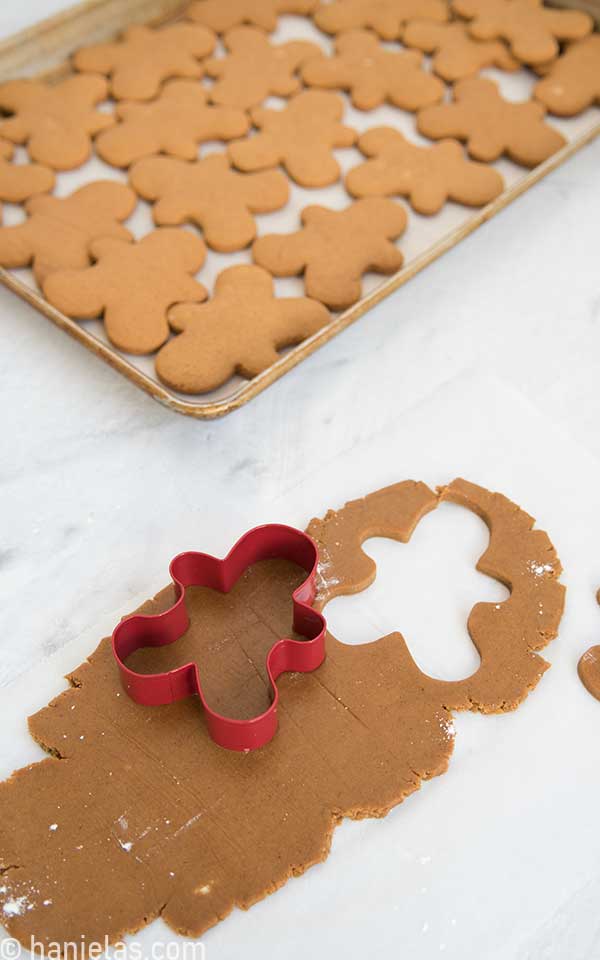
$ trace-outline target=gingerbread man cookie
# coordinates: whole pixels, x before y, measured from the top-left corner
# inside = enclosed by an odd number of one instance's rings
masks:
[[[261,131],[257,135],[231,144],[228,152],[235,166],[244,171],[265,169],[281,164],[293,180],[301,186],[313,188],[323,187],[336,182],[340,176],[340,167],[332,152],[334,148],[350,147],[356,142],[358,135],[356,130],[341,123],[344,110],[343,100],[337,94],[321,91],[305,91],[292,98],[287,106],[280,110],[256,108],[251,112],[252,122]]]
[[[259,266],[242,264],[227,268],[217,277],[213,299],[206,305],[180,304],[169,311],[169,321],[173,329],[181,333],[161,349],[156,360],[157,374],[164,383],[184,393],[197,394],[215,389],[236,374],[252,379],[278,360],[278,350],[298,343],[319,330],[329,321],[329,313],[322,304],[307,298],[275,298],[272,277]]]
[[[249,24],[270,32],[276,29],[279,14],[310,15],[319,5],[319,0],[193,0],[186,12],[187,17],[206,26],[219,33],[240,25]]]
[[[276,45],[271,43],[262,31],[254,27],[241,26],[226,33],[224,40],[228,53],[226,57],[209,59],[204,63],[206,74],[217,79],[210,92],[211,99],[214,103],[245,109],[258,105],[269,95],[288,97],[300,88],[300,82],[296,74],[303,63],[313,57],[323,55],[322,49],[312,42],[298,40]]]
[[[489,166],[467,160],[459,143],[453,140],[446,140],[430,147],[421,147],[409,141],[396,128],[378,127],[367,131],[359,140],[358,147],[370,159],[349,171],[345,183],[350,194],[355,197],[376,196],[406,196],[416,212],[426,215],[436,214],[448,199],[469,206],[483,206],[502,193],[504,182],[499,173]]]
[[[474,159],[486,162],[496,161],[503,153],[516,163],[533,168],[563,147],[566,141],[560,133],[545,122],[545,108],[535,101],[517,102],[504,100],[493,80],[481,77],[470,77],[454,85],[453,102],[441,104],[422,110],[418,117],[417,126],[422,134],[435,140],[447,137],[453,137],[465,142],[469,153]]]
[[[137,199],[133,191],[123,184],[107,180],[93,182],[85,185],[66,197],[46,196],[35,196],[26,203],[27,220],[17,225],[0,228],[0,264],[5,267],[17,268],[32,265],[35,277],[40,287],[48,274],[58,270],[84,268],[90,264],[89,248],[92,242],[106,236],[126,241],[132,240],[131,233],[121,224],[133,211]]]
[[[55,177],[52,169],[36,164],[14,164],[10,163],[14,150],[13,145],[5,141],[0,141],[0,201],[12,203],[21,203],[36,194],[45,193],[54,189]]]
[[[595,104],[600,106],[600,34],[594,34],[569,46],[564,54],[552,63],[545,77],[534,87],[534,96],[547,107],[550,112],[559,116],[572,116]]]
[[[12,80],[0,85],[0,109],[14,115],[0,122],[0,135],[17,144],[27,144],[28,152],[32,159],[58,170],[68,170],[79,166],[87,160],[91,152],[91,136],[114,123],[114,116],[93,109],[96,104],[106,99],[108,93],[105,78],[97,76],[71,76],[52,85],[31,79]]]
[[[472,35],[480,40],[506,39],[516,59],[528,64],[543,64],[553,59],[559,52],[558,42],[580,39],[590,33],[593,27],[593,20],[588,14],[575,10],[559,10],[545,7],[542,0],[453,0],[453,9],[460,16],[471,21],[469,28]]]
[[[50,274],[42,286],[48,301],[60,311],[77,319],[89,319],[103,316],[107,336],[116,347],[128,353],[145,354],[156,351],[169,336],[167,309],[177,302],[205,300],[207,290],[190,276],[199,270],[205,259],[205,246],[201,239],[187,230],[163,228],[154,231],[134,243],[107,237],[94,241],[89,248],[90,255],[96,262],[93,266],[79,270],[62,270]]]
[[[119,41],[96,44],[82,48],[75,53],[73,60],[75,68],[80,71],[100,73],[111,77],[111,93],[115,99],[147,100],[156,96],[163,81],[171,77],[200,78],[203,74],[203,67],[199,61],[213,51],[215,44],[215,35],[203,26],[183,23],[176,23],[162,28],[154,28],[143,25],[133,25],[128,27]]]
[[[207,91],[195,81],[175,79],[167,82],[156,100],[145,102],[125,101],[117,104],[116,113],[121,122],[100,134],[95,141],[96,152],[107,162],[118,167],[126,167],[142,157],[163,153],[189,160],[197,157],[199,144],[208,141],[221,140],[225,141],[244,136],[249,128],[248,118],[242,110],[225,107],[207,105]]]
[[[387,101],[400,108],[413,111],[440,101],[445,93],[445,85],[436,77],[422,69],[422,54],[412,51],[397,51],[387,49],[380,44],[374,34],[366,30],[353,30],[338,36],[335,44],[336,56],[317,58],[309,61],[303,68],[302,75],[304,82],[311,86],[349,91],[354,106],[362,110],[372,110]]]
[[[259,238],[253,245],[254,261],[276,276],[283,277],[303,274],[306,294],[334,310],[342,310],[360,299],[362,292],[361,277],[369,271],[385,274],[395,273],[402,266],[403,256],[392,241],[398,238],[405,230],[407,219],[404,209],[394,201],[378,197],[372,197],[356,201],[343,210],[333,210],[319,206],[309,206],[302,211],[301,218],[303,228],[295,233],[284,235],[269,235]]]
[[[289,196],[288,180],[282,172],[274,170],[251,174],[239,173],[231,170],[227,155],[218,153],[192,163],[173,158],[151,157],[138,161],[130,170],[130,180],[137,193],[144,198],[154,202],[153,217],[158,225],[178,225],[190,221],[201,227],[207,244],[218,252],[232,252],[246,247],[256,237],[256,226],[252,214],[273,212],[285,206]]]
[[[440,23],[424,20],[416,20],[407,24],[402,37],[403,43],[409,47],[414,47],[428,54],[433,54],[432,65],[433,71],[449,83],[476,74],[485,67],[496,67],[505,71],[515,71],[519,66],[518,61],[513,58],[502,40],[478,40],[471,36],[467,26],[460,22]]]
[[[318,27],[328,33],[335,34],[356,28],[372,28],[383,40],[392,40],[400,37],[402,28],[405,23],[415,18],[432,20],[442,22],[448,19],[448,9],[446,0],[334,0],[319,8],[315,14],[314,19]]]

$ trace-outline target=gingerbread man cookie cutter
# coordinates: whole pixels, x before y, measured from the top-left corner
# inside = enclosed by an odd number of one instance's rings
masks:
[[[316,577],[319,557],[317,545],[309,535],[292,527],[280,524],[268,524],[251,529],[241,537],[222,560],[207,554],[190,551],[179,554],[170,564],[170,573],[178,596],[174,605],[158,615],[134,615],[123,620],[113,632],[112,645],[124,689],[133,700],[142,705],[164,705],[195,695],[199,697],[203,707],[209,734],[217,744],[230,750],[245,751],[257,749],[270,741],[277,730],[278,691],[275,680],[285,671],[311,672],[320,666],[325,657],[326,620],[321,613],[312,608],[316,593]],[[304,569],[308,575],[292,594],[294,631],[304,636],[305,640],[280,638],[271,647],[266,658],[266,667],[272,694],[272,703],[262,714],[244,720],[234,719],[213,710],[206,701],[197,664],[191,662],[164,673],[142,674],[127,666],[126,661],[136,650],[174,643],[186,632],[190,622],[185,603],[186,588],[193,586],[203,586],[228,594],[247,568],[260,561],[274,558],[287,559]]]

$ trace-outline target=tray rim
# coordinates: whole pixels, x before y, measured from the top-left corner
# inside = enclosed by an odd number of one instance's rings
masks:
[[[139,369],[115,348],[105,343],[78,323],[53,307],[35,290],[5,268],[0,267],[0,283],[11,291],[162,405],[178,413],[204,420],[220,417],[240,408],[411,279],[423,269],[455,246],[586,145],[600,135],[600,121],[567,144],[544,162],[526,173],[488,205],[479,209],[465,222],[442,237],[351,307],[336,316],[322,329],[290,350],[267,369],[251,380],[246,381],[230,394],[219,400],[184,399]],[[69,35],[81,28],[90,17],[119,6],[119,0],[84,0],[15,34],[0,43],[0,73],[6,61],[17,58],[23,66],[28,62],[28,50],[43,42],[42,38],[55,34],[59,40],[65,29]],[[144,14],[139,22],[160,22],[177,12],[186,4],[180,0],[134,0],[134,4],[128,3],[127,15],[120,25],[136,20],[131,14],[135,9]],[[56,67],[42,74],[58,73]],[[154,8],[155,16],[145,15]]]

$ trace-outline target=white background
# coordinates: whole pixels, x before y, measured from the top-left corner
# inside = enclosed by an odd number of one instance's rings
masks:
[[[600,582],[600,286],[598,224],[600,220],[600,140],[583,151],[466,241],[240,411],[212,424],[184,419],[160,407],[4,290],[0,290],[3,348],[0,354],[0,552],[2,724],[0,728],[0,776],[42,755],[26,734],[25,716],[63,688],[62,674],[77,664],[123,613],[164,584],[169,558],[187,547],[223,553],[237,535],[257,521],[280,520],[303,526],[313,515],[391,481],[412,477],[437,485],[458,474],[503,492],[520,503],[550,534],[564,563],[569,602],[560,637],[546,652],[553,666],[521,710],[503,717],[457,716],[456,750],[448,774],[431,782],[383,821],[342,825],[329,859],[247,913],[237,912],[204,937],[207,958],[376,956],[424,960],[598,960],[600,956],[600,830],[600,707],[577,681],[576,661],[586,647],[600,640],[600,612],[593,599]],[[425,520],[409,546],[373,540],[367,548],[381,565],[380,583],[360,597],[337,601],[328,608],[329,625],[340,638],[362,643],[395,628],[403,631],[421,667],[443,677],[465,676],[477,663],[464,626],[472,602],[504,595],[500,587],[472,570],[487,541],[482,523],[458,508],[445,506]],[[0,10],[2,36],[58,9],[61,3],[23,1]],[[142,937],[146,944],[171,935],[157,923]]]

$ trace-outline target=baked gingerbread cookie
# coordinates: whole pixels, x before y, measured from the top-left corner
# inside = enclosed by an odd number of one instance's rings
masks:
[[[91,136],[115,123],[113,115],[95,109],[96,105],[107,98],[108,88],[104,77],[95,76],[70,76],[54,84],[28,79],[12,80],[0,85],[0,109],[13,115],[0,121],[0,136],[18,144],[26,144],[31,158],[56,170],[68,170],[79,166],[87,160],[91,152]]]
[[[163,81],[173,77],[178,77],[199,79],[203,74],[201,60],[213,51],[216,39],[212,31],[200,25],[185,23],[176,23],[169,26],[157,28],[137,24],[128,27],[118,41],[91,45],[80,49],[74,54],[73,63],[78,71],[104,74],[111,78],[111,92],[114,99],[147,100],[156,96]]]
[[[130,170],[130,181],[139,196],[153,202],[153,219],[159,225],[179,225],[190,221],[202,229],[205,241],[211,248],[224,253],[242,249],[250,244],[256,235],[256,226],[253,214],[273,212],[285,206],[289,197],[289,184],[284,174],[277,170],[246,174],[232,170],[226,154],[216,153],[192,163],[174,158],[150,157],[138,161]]]
[[[194,0],[186,10],[187,17],[206,26],[219,33],[224,32],[236,26],[248,24],[270,32],[276,29],[278,16],[282,14],[309,15],[319,6],[320,0]]]
[[[134,191],[122,183],[106,180],[87,184],[65,197],[40,195],[31,198],[24,206],[28,217],[23,223],[0,228],[0,266],[12,268],[32,266],[37,283],[41,286],[48,275],[58,270],[84,268],[90,264],[90,244],[103,237],[115,238],[126,242],[133,238],[122,223],[134,210],[137,200]]]
[[[321,6],[313,16],[318,27],[327,33],[334,34],[357,28],[372,28],[383,40],[393,40],[399,38],[404,24],[416,18],[443,22],[448,19],[449,14],[446,0],[335,0]]]
[[[205,245],[199,237],[184,229],[161,228],[148,234],[138,241],[130,243],[123,239],[105,237],[91,243],[88,250],[95,264],[85,269],[56,271],[47,276],[43,285],[44,294],[51,304],[66,315],[78,319],[91,319],[103,316],[106,334],[113,345],[127,353],[144,354],[154,352],[164,343],[169,334],[167,311],[173,304],[183,301],[200,301],[206,298],[206,288],[191,277],[202,267],[206,255]]]
[[[302,69],[302,79],[310,86],[348,91],[354,106],[361,110],[371,110],[386,102],[403,109],[414,111],[437,102],[443,98],[445,86],[441,80],[422,69],[423,55],[415,51],[390,50],[383,46],[371,31],[358,29],[339,35],[335,42],[335,55],[331,57],[321,57],[310,60]]]
[[[0,141],[0,202],[21,203],[36,194],[50,192],[54,188],[55,176],[51,169],[35,163],[15,164],[10,162],[14,152],[14,148],[12,144],[6,141]]]
[[[419,132],[434,140],[451,137],[464,141],[470,156],[483,162],[493,162],[504,154],[517,163],[527,167],[534,167],[562,148],[566,142],[565,138],[545,121],[545,108],[534,101],[517,102],[505,100],[492,80],[482,77],[471,77],[454,84],[453,101],[427,108],[419,113],[417,123]]]
[[[182,303],[169,310],[169,321],[173,329],[180,333],[161,349],[156,359],[156,372],[165,384],[183,393],[194,394],[204,393],[215,389],[236,374],[252,379],[279,359],[278,351],[287,346],[297,344],[326,325],[330,318],[327,310],[322,304],[307,298],[279,298],[275,296],[271,275],[258,266],[242,264],[226,268],[217,278],[212,300],[204,305]]]
[[[575,10],[560,10],[546,7],[542,0],[452,0],[453,12],[471,21],[469,27],[471,34],[481,40],[505,39],[509,44],[511,51],[518,60],[527,64],[544,64],[555,58],[559,52],[559,41],[568,41],[580,39],[590,33],[593,27],[593,20],[589,14]]]
[[[432,54],[432,70],[449,83],[476,74],[482,69],[488,67],[496,67],[505,71],[515,71],[520,66],[502,40],[478,40],[471,35],[466,24],[458,21],[440,23],[424,20],[417,20],[409,22],[403,32],[402,41],[406,46],[418,49],[428,54]]]
[[[456,140],[446,140],[428,147],[421,147],[406,139],[397,129],[387,127],[369,129],[358,141],[359,149],[370,159],[350,170],[346,177],[345,184],[348,191],[353,197],[382,196],[406,196],[415,211],[421,214],[430,215],[438,213],[448,199],[474,208],[492,202],[502,191],[505,183],[499,173],[490,166],[467,160],[460,145]]]
[[[407,219],[404,209],[394,201],[379,197],[370,197],[355,202],[343,210],[334,210],[315,205],[304,208],[301,215],[302,229],[288,235],[267,235],[256,240],[253,246],[254,261],[276,276],[285,277],[303,274],[306,294],[334,310],[342,310],[359,300],[362,294],[362,275],[369,271],[385,274],[395,273],[403,265],[403,256],[393,242],[405,231]]]
[[[277,44],[272,44],[263,31],[255,27],[241,26],[228,31],[223,40],[228,52],[226,57],[208,59],[204,65],[206,73],[217,80],[210,92],[211,100],[217,104],[246,109],[258,105],[270,95],[288,97],[300,89],[300,82],[297,74],[301,66],[312,57],[324,55],[322,49],[314,43],[300,40]]]
[[[148,102],[122,101],[116,105],[116,114],[120,122],[100,134],[95,140],[95,148],[100,157],[113,166],[124,167],[143,157],[163,153],[189,160],[197,157],[199,144],[216,140],[227,141],[245,135],[250,127],[246,112],[233,108],[209,105],[207,101],[207,91],[194,80],[174,79],[165,84],[158,98]]]
[[[257,107],[251,113],[252,122],[260,131],[257,135],[229,144],[228,152],[234,165],[243,171],[254,171],[282,165],[293,180],[301,186],[312,188],[324,187],[336,182],[340,176],[340,167],[332,151],[336,148],[351,147],[359,137],[356,130],[341,123],[344,111],[343,99],[334,93],[313,90],[303,92],[292,98],[284,108],[279,110]]]
[[[537,83],[533,91],[535,98],[545,105],[550,112],[559,116],[573,116],[595,104],[600,106],[600,34],[594,34],[570,45],[560,57],[552,63],[543,79]]]

